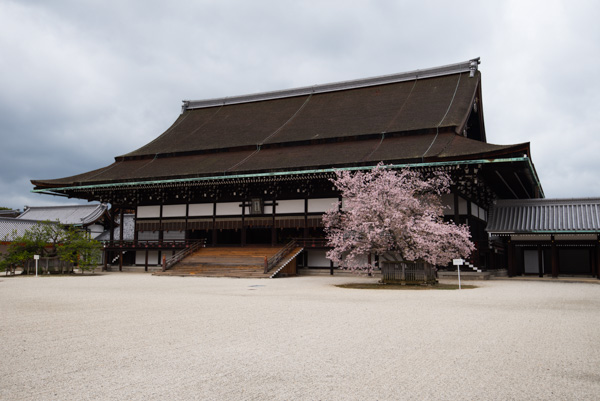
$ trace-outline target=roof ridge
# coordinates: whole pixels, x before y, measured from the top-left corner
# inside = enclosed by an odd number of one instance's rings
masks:
[[[581,204],[600,203],[600,197],[585,197],[583,198],[548,198],[526,199],[505,199],[497,200],[496,207],[520,205],[531,204],[531,205],[538,204],[558,205],[565,204]]]
[[[97,203],[99,204],[92,204],[80,205],[76,204],[68,205],[56,205],[36,206],[27,206],[27,210],[32,209],[53,208],[62,208],[83,207],[97,207],[101,205],[101,203]]]
[[[330,83],[296,88],[229,97],[216,98],[204,100],[183,100],[182,111],[226,105],[262,101],[306,95],[361,88],[378,85],[389,84],[418,79],[429,78],[468,72],[472,78],[478,69],[480,58],[478,57],[463,62],[425,69],[420,69],[408,72],[385,75],[367,78]]]

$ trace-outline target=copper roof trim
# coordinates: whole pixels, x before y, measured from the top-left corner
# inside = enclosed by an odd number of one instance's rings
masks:
[[[425,69],[421,69],[408,72],[394,74],[354,80],[282,90],[230,97],[217,98],[204,100],[183,100],[182,111],[234,104],[254,102],[284,98],[346,90],[393,83],[436,77],[460,73],[469,72],[472,78],[480,62],[479,57],[467,61],[453,64]]]

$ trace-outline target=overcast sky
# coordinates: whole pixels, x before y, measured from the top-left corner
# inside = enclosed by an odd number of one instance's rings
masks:
[[[178,117],[183,99],[202,99],[238,95],[376,76],[444,65],[481,57],[484,114],[488,141],[496,144],[531,143],[532,158],[547,197],[600,197],[600,23],[600,7],[596,1],[383,1],[303,1],[269,0],[237,1],[217,0],[174,2],[147,0],[121,1],[93,0],[0,0],[0,206],[22,209],[26,205],[77,203],[68,199],[31,193],[31,179],[56,178],[78,174],[113,163],[114,157],[134,150],[160,135]]]

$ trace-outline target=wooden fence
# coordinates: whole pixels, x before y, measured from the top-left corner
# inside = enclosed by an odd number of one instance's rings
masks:
[[[437,283],[435,269],[430,264],[423,261],[418,261],[414,262],[408,261],[382,261],[381,264],[382,278],[382,282],[387,283],[410,284],[414,285],[429,284],[433,284]]]

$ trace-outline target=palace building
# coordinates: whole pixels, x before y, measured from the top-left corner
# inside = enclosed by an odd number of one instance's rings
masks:
[[[304,249],[300,263],[310,267],[328,267],[321,216],[340,197],[330,180],[337,170],[367,170],[381,162],[397,168],[411,168],[423,171],[444,170],[453,177],[452,193],[444,198],[447,218],[470,226],[477,250],[471,258],[477,266],[493,267],[502,261],[504,252],[489,241],[485,229],[490,208],[497,199],[541,199],[544,194],[531,158],[529,143],[498,145],[487,143],[483,109],[482,80],[478,58],[465,62],[434,68],[371,78],[308,87],[217,99],[184,101],[181,113],[171,127],[151,142],[132,152],[115,157],[114,162],[102,168],[65,178],[32,180],[34,191],[111,204],[113,214],[134,213],[135,224],[134,239],[125,244],[111,236],[106,252],[135,251],[137,264],[158,264],[164,255],[186,246],[190,241],[203,240],[209,245],[232,245],[241,246],[286,244],[291,239],[301,239]]]

